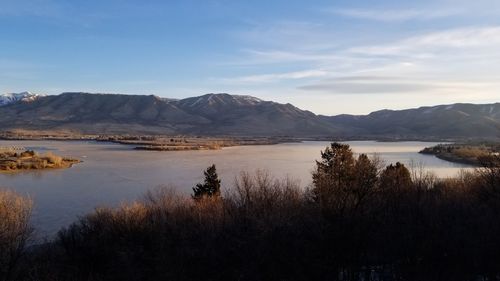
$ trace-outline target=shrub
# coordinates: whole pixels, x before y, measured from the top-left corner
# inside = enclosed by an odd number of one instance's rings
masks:
[[[26,198],[9,191],[0,191],[0,280],[4,281],[9,280],[16,280],[17,272],[20,260],[25,252],[25,248],[30,239],[32,238],[33,230],[30,224],[30,219],[32,208],[32,199]]]

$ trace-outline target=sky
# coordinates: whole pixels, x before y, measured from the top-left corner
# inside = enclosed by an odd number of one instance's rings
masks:
[[[46,94],[56,94],[69,91],[157,95],[162,97],[181,98],[211,93],[225,93],[256,96],[262,99],[292,104],[319,114],[331,115],[344,113],[363,114],[382,109],[400,109],[461,102],[478,103],[500,102],[500,0],[422,0],[418,1],[316,0],[307,1],[287,0],[88,0],[84,1],[52,0],[0,0],[0,93],[28,91]]]

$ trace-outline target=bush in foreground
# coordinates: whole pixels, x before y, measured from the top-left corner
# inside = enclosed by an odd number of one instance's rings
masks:
[[[12,192],[0,190],[0,280],[4,281],[9,280],[16,280],[21,259],[22,259],[25,252],[25,248],[33,234],[33,230],[29,223],[32,209],[32,201],[28,198],[26,198]]]

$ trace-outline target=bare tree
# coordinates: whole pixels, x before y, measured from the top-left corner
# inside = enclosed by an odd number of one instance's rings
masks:
[[[25,252],[26,246],[32,237],[33,229],[30,224],[30,220],[32,209],[32,200],[9,191],[0,191],[0,281],[15,280],[20,260]]]

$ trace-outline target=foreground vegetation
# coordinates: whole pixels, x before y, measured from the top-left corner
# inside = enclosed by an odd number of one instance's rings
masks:
[[[492,156],[484,167],[452,179],[439,179],[421,170],[410,171],[400,162],[381,168],[379,162],[364,155],[355,158],[349,146],[335,143],[323,151],[313,174],[313,185],[305,190],[291,179],[275,179],[265,172],[243,173],[237,177],[233,188],[222,194],[214,165],[205,170],[205,181],[194,187],[192,197],[178,195],[170,189],[163,188],[152,191],[136,202],[116,208],[99,208],[58,233],[55,239],[33,249],[13,263],[1,263],[2,268],[12,268],[6,280],[500,280],[500,157]],[[22,233],[29,233],[30,228],[18,227],[14,220],[6,220]],[[0,208],[0,212],[22,212],[29,209]],[[0,237],[2,245],[11,245],[13,240]],[[11,196],[7,201],[20,200]]]
[[[46,169],[67,168],[71,167],[73,164],[81,162],[79,160],[61,157],[49,152],[43,155],[41,155],[31,150],[20,152],[13,150],[0,150],[0,171],[9,171],[32,170]]]

